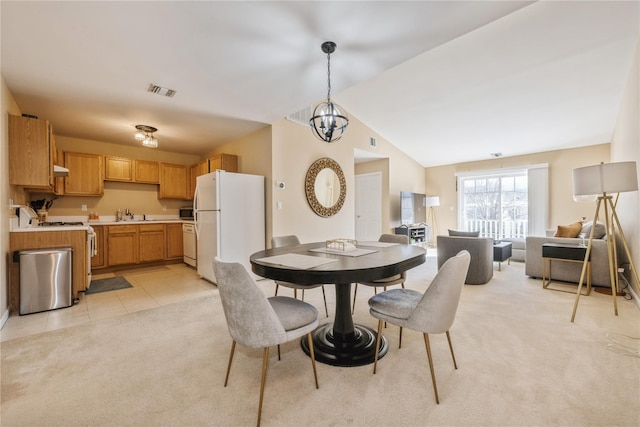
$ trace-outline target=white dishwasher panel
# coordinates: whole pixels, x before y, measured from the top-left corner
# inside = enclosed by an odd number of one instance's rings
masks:
[[[196,267],[197,265],[197,249],[195,229],[193,224],[187,223],[183,223],[183,261],[187,264]]]

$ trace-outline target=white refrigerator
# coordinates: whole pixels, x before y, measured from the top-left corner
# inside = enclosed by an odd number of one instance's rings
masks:
[[[213,268],[213,261],[216,256],[225,261],[242,263],[252,275],[249,259],[251,254],[265,249],[265,181],[263,176],[225,172],[220,170],[197,177],[194,201],[194,216],[197,241],[197,269],[198,275],[216,284]]]

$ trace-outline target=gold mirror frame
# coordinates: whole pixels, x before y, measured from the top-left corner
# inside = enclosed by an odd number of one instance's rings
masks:
[[[318,215],[322,217],[329,217],[334,215],[339,212],[343,205],[346,197],[346,182],[344,174],[341,168],[337,162],[330,158],[321,158],[314,162],[309,168],[306,175],[305,186],[305,191],[308,202],[312,210]],[[319,173],[325,169],[329,169],[337,175],[340,185],[340,193],[336,202],[333,206],[327,207],[323,206],[319,201],[315,193],[315,183]]]

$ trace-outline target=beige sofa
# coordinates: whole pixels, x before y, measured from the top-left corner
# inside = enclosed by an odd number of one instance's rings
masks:
[[[578,238],[546,237],[542,237],[528,236],[526,239],[526,253],[525,274],[534,278],[541,278],[543,269],[542,264],[542,246],[544,243],[577,244],[582,240]],[[591,280],[592,286],[611,287],[608,258],[607,253],[607,241],[602,239],[594,239],[593,242],[591,256]],[[579,283],[582,270],[582,264],[574,262],[558,262],[554,261],[551,270],[551,279],[555,280],[575,283]],[[618,249],[619,264],[623,264],[625,260],[621,246]]]

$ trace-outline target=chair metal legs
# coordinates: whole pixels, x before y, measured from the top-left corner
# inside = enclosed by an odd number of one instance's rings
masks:
[[[378,324],[375,354],[374,359],[374,363],[373,374],[375,375],[376,373],[377,363],[380,346],[382,330],[382,325],[383,321],[379,319]]]
[[[225,378],[224,387],[228,386],[227,385],[230,372],[230,370],[234,354],[236,344],[235,339],[232,343],[229,359],[228,364],[228,366]]]
[[[453,349],[450,335],[449,331],[446,331],[446,335],[448,340],[449,346],[453,361],[455,370],[456,369],[458,369],[454,353]]]
[[[435,374],[433,366],[432,354],[431,353],[429,338],[427,333],[424,333],[424,339],[427,352],[428,359],[431,376],[435,395],[436,403],[439,404],[439,400],[436,383]]]
[[[353,302],[352,309],[352,315],[354,314],[356,301],[357,291],[358,287],[358,283],[355,283],[354,290]]]
[[[259,427],[261,422],[261,415],[263,400],[267,369],[268,365],[268,358],[269,348],[265,347],[263,350],[263,364],[262,369],[261,382],[258,413],[257,426]]]
[[[432,380],[436,401],[437,404],[439,404],[439,398],[437,390],[436,381],[433,365],[433,363],[428,334],[424,332],[424,339],[427,352]],[[457,369],[457,365],[454,354],[451,340],[449,331],[446,331],[447,341],[448,339],[449,346],[454,364],[455,369]]]
[[[328,312],[326,298],[325,289],[323,284],[321,287],[322,290],[324,303],[326,316],[327,318],[329,317]]]
[[[316,389],[318,389],[319,388],[316,368],[314,351],[312,338],[312,334],[308,332],[307,336],[309,349],[310,351],[310,356],[313,370]]]
[[[326,295],[324,285],[322,285],[321,288],[322,289],[324,305],[325,309],[325,313],[327,318],[329,317],[328,312],[327,304],[326,299]],[[304,301],[304,290],[302,290],[302,301]]]
[[[429,338],[429,334],[425,333],[423,335],[428,359],[432,382],[436,401],[437,404],[439,404],[439,398],[436,381],[430,344]],[[373,374],[376,374],[378,355],[381,339],[382,327],[383,321],[379,319],[378,324],[378,329],[377,331],[378,335],[376,339],[376,347],[374,361]],[[458,369],[453,349],[450,335],[449,331],[446,331],[446,334],[454,365],[455,369]]]
[[[261,423],[261,415],[263,403],[264,392],[266,381],[268,362],[269,348],[265,347],[263,350],[263,361],[261,379],[258,414],[257,425],[259,427]],[[312,337],[312,333],[308,333],[307,337],[310,353],[315,385],[317,390],[319,387],[315,359]],[[236,345],[235,339],[232,343],[229,359],[224,385],[225,387],[227,386],[231,367]],[[278,353],[280,353],[280,345],[278,345]]]

